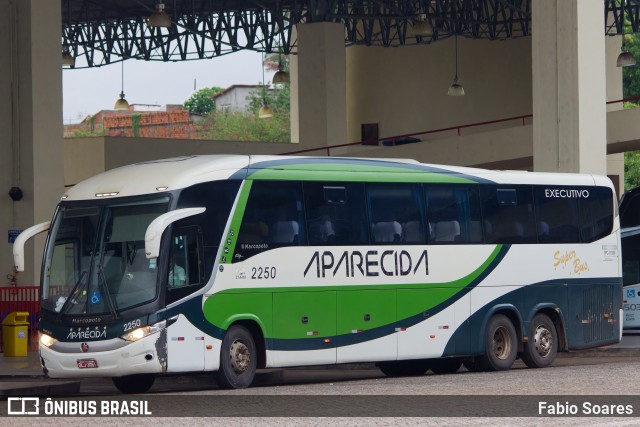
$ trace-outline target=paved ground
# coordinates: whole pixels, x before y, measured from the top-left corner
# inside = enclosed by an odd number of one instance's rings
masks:
[[[193,417],[187,418],[91,418],[91,424],[100,425],[154,426],[158,424],[223,425],[265,425],[269,426],[308,425],[480,425],[484,426],[507,425],[539,426],[546,425],[612,425],[617,426],[640,425],[640,418],[521,418],[469,417],[465,418],[409,417],[412,408],[424,416],[414,399],[426,399],[425,404],[434,406],[434,414],[441,414],[442,410],[460,413],[460,408],[478,410],[478,414],[491,415],[491,407],[513,410],[513,415],[521,415],[516,405],[526,401],[536,406],[539,399],[536,395],[563,395],[562,399],[594,399],[604,395],[609,396],[613,403],[624,403],[630,398],[636,414],[640,414],[640,383],[637,379],[640,366],[639,334],[626,335],[621,345],[591,351],[562,354],[550,369],[526,369],[519,361],[509,372],[477,373],[461,372],[450,375],[429,375],[406,378],[386,378],[376,369],[361,364],[360,369],[307,369],[271,370],[260,372],[258,386],[243,390],[219,390],[210,375],[159,378],[149,394],[137,398],[148,399],[158,408],[158,402],[163,403],[154,414],[171,413],[178,407],[195,415],[210,414],[237,414],[248,408],[266,415],[262,417],[224,418]],[[25,358],[0,358],[0,397],[7,390],[27,391],[19,387],[52,387],[39,395],[60,395],[62,387],[68,387],[62,394],[97,399],[121,396],[107,379],[86,379],[81,381],[55,382],[41,377],[37,354],[31,353]],[[32,426],[51,421],[43,418],[2,418],[6,410],[1,403],[0,425]],[[55,418],[55,424],[86,427],[87,418]],[[290,415],[307,414],[310,407],[327,417],[273,416],[285,412]],[[334,417],[340,410],[356,412],[364,417]],[[371,413],[384,415],[386,410],[395,417],[371,417]]]

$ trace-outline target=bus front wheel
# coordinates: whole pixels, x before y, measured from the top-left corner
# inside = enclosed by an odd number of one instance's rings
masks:
[[[112,378],[112,382],[119,391],[126,394],[135,394],[147,392],[152,386],[155,380],[155,376],[152,374],[138,374]]]
[[[554,361],[557,354],[558,346],[558,341],[556,328],[550,318],[546,314],[539,313],[532,319],[529,337],[529,341],[526,343],[522,357],[523,362],[530,368],[541,368],[549,366]]]
[[[244,327],[240,325],[233,325],[227,332],[222,342],[220,361],[220,367],[217,373],[216,378],[219,385],[223,388],[231,389],[246,388],[252,383],[256,372],[257,364],[257,353],[252,334]]]
[[[511,321],[507,316],[500,314],[496,314],[490,319],[485,332],[485,352],[480,361],[482,368],[487,371],[509,370],[517,357],[517,336],[516,331]]]

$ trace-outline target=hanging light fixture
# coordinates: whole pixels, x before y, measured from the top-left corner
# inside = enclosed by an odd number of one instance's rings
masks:
[[[621,52],[618,57],[616,62],[617,67],[621,67],[636,66],[636,58],[629,52],[627,47],[625,44],[625,38],[624,29],[625,25],[624,8],[624,0],[622,0],[621,6],[622,8],[622,17],[621,21],[622,33],[622,41]]]
[[[452,85],[448,88],[448,96],[464,96],[465,92],[463,86],[459,83],[458,78],[458,50],[457,33],[455,39],[455,74]]]
[[[272,81],[275,84],[289,84],[290,82],[290,77],[289,73],[283,70],[282,54],[280,52],[279,57],[278,70],[274,75]]]
[[[71,54],[69,50],[69,46],[65,45],[62,49],[62,64],[63,66],[67,66],[72,68],[75,67],[75,59]]]
[[[426,14],[420,14],[418,18],[414,20],[409,30],[411,35],[415,36],[428,37],[432,37],[434,32],[434,28],[433,27],[428,20]]]
[[[165,28],[170,28],[172,25],[171,20],[168,14],[164,11],[165,5],[162,0],[159,0],[154,11],[149,18],[148,22],[148,26],[152,28],[160,27]]]
[[[258,113],[258,118],[261,119],[271,118],[274,114],[273,109],[269,107],[267,102],[266,95],[266,87],[264,81],[264,54],[263,52],[262,59],[262,105]]]
[[[120,97],[116,102],[114,106],[115,111],[116,110],[129,110],[129,104],[125,98],[125,95],[123,91],[124,73],[124,59],[122,60],[121,77],[121,90]]]
[[[266,104],[266,100],[265,102],[261,108],[259,109],[258,118],[262,119],[271,118],[272,118],[274,114],[273,109],[272,109]]]

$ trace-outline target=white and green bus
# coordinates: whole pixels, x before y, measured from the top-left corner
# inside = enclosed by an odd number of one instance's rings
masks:
[[[518,356],[530,367],[548,367],[558,352],[616,343],[621,338],[622,293],[619,222],[613,185],[605,176],[504,172],[423,164],[409,160],[221,155],[187,157],[141,163],[108,171],[71,187],[61,199],[52,221],[24,231],[13,246],[17,268],[23,269],[23,243],[34,234],[48,230],[41,280],[40,354],[44,372],[53,378],[111,376],[117,388],[126,393],[147,391],[158,374],[214,371],[220,386],[231,388],[249,387],[258,368],[366,362],[375,362],[387,376],[455,372],[463,362],[469,370],[507,370]]]

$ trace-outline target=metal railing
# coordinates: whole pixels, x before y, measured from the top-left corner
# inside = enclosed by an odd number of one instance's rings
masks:
[[[394,146],[399,145],[398,142],[404,139],[450,131],[456,131],[457,136],[461,136],[462,130],[472,128],[507,122],[520,121],[524,127],[527,123],[527,119],[533,119],[533,114],[524,115],[515,116],[492,120],[459,125],[422,131],[391,136],[380,138],[374,141],[359,141],[351,143],[333,145],[280,153],[283,155],[288,155],[301,154],[322,151],[326,151],[326,156],[331,156],[331,149],[355,146],[377,146],[388,141],[390,146]],[[640,96],[635,97],[625,98],[606,102],[607,105],[626,102],[636,101],[640,101]]]

